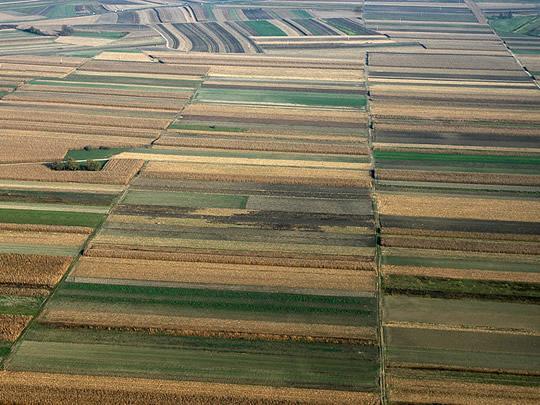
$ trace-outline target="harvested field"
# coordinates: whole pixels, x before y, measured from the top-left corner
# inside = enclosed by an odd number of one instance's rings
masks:
[[[0,375],[0,400],[8,402],[15,401],[23,395],[31,396],[41,402],[68,404],[81,400],[88,404],[101,404],[105,401],[128,402],[132,404],[146,404],[150,402],[165,404],[176,404],[180,402],[187,402],[200,405],[215,402],[223,404],[258,404],[262,405],[279,404],[287,405],[297,403],[328,405],[337,402],[344,404],[356,404],[361,403],[375,405],[379,403],[377,395],[373,393],[329,390],[319,390],[292,388],[281,388],[262,386],[179,381],[103,376],[97,376],[2,371]]]
[[[11,315],[0,314],[0,342],[3,341],[14,342],[27,325],[32,317],[31,316]]]
[[[344,187],[369,187],[371,181],[367,171],[363,172],[348,170],[298,168],[266,166],[230,165],[225,166],[214,164],[191,164],[160,162],[150,162],[143,171],[143,177],[147,178],[166,179],[209,180],[250,182],[258,182],[264,184],[308,184]]]
[[[498,385],[491,383],[477,383],[452,380],[448,378],[430,379],[414,377],[411,379],[390,375],[387,379],[390,388],[389,393],[390,399],[395,402],[427,404],[432,403],[473,403],[481,405],[505,405],[509,403],[534,404],[540,400],[537,388],[517,385],[504,384]]]
[[[308,290],[319,290],[331,293],[374,290],[374,274],[367,272],[363,273],[355,271],[294,267],[289,267],[201,262],[191,262],[112,258],[90,257],[83,257],[70,277],[74,281],[86,279],[124,280],[128,281],[175,283],[202,285],[242,286],[272,290],[277,288]]]
[[[116,184],[120,185],[127,184],[136,173],[142,168],[144,161],[139,160],[121,159],[110,159],[101,171],[94,172],[82,171],[54,171],[42,164],[8,165],[0,166],[0,178],[7,180],[39,181],[48,182],[60,182],[102,184]]]
[[[465,198],[434,195],[415,195],[378,193],[379,208],[382,214],[400,216],[422,216],[442,218],[460,218],[492,220],[539,222],[540,202],[533,200],[491,199],[485,199],[469,197]]]
[[[0,273],[0,283],[21,286],[46,287],[50,288],[54,287],[64,274],[72,260],[72,257],[45,256],[41,255],[33,255],[11,254],[0,253],[0,263],[2,270]]]

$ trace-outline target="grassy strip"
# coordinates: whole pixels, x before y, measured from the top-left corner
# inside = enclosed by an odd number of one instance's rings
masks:
[[[386,275],[383,279],[383,288],[386,294],[403,294],[445,298],[467,298],[490,299],[512,301],[540,302],[540,285],[517,282],[496,281],[486,280],[462,280],[438,278],[434,278],[423,276],[414,276],[394,275]]]
[[[200,193],[178,192],[137,191],[130,191],[127,195],[123,202],[124,204],[139,205],[150,205],[169,206],[195,208],[232,208],[245,209],[249,197],[245,196],[219,194],[208,194]]]
[[[270,22],[266,20],[251,20],[242,22],[256,32],[257,36],[287,36],[287,34],[279,28]]]
[[[404,256],[383,256],[382,261],[383,264],[403,266],[410,266],[433,267],[461,269],[473,269],[493,271],[518,272],[540,272],[540,268],[538,263],[517,262],[517,261],[508,262],[501,260],[490,260],[486,258],[482,258],[478,260],[471,258],[466,259],[458,258],[440,258],[434,257]]]
[[[189,87],[191,88],[198,87],[201,82],[197,80],[167,79],[162,79],[138,77],[107,76],[96,75],[72,74],[62,80],[69,82],[102,83],[121,84],[148,85],[181,88]]]
[[[75,31],[72,35],[72,36],[81,37],[100,38],[109,39],[118,39],[122,38],[128,34],[125,32],[103,31]]]
[[[68,151],[64,158],[65,159],[81,160],[100,159],[106,159],[110,158],[115,155],[130,150],[130,148],[111,148],[107,147],[103,148],[95,148],[87,147],[89,148],[77,149],[73,149]]]
[[[8,223],[29,224],[56,225],[94,227],[98,225],[104,215],[96,213],[69,212],[38,210],[12,209],[0,209],[0,222]]]
[[[42,303],[44,299],[43,297],[10,296],[0,295],[0,314],[9,315],[28,315],[33,316],[37,314]]]
[[[376,311],[375,299],[371,297],[325,296],[299,294],[273,293],[246,291],[232,291],[226,290],[161,287],[75,283],[70,282],[64,284],[55,297],[55,300],[108,303],[128,303],[135,307],[141,305],[165,305],[178,308],[190,308],[199,310],[203,312],[224,310],[251,313],[266,313],[285,316],[289,314],[327,316],[330,320],[334,316],[336,324],[353,322],[372,325],[375,323]]]
[[[438,154],[434,153],[400,152],[383,151],[378,150],[374,151],[374,156],[377,162],[386,160],[409,161],[435,161],[463,163],[467,162],[476,163],[492,163],[501,164],[524,165],[540,165],[540,156],[515,156],[493,155],[446,154],[442,153]]]
[[[15,202],[38,203],[52,203],[78,205],[109,206],[116,195],[113,194],[99,193],[59,192],[51,191],[17,190],[7,189],[2,189],[0,192],[0,202],[6,201]]]
[[[259,90],[229,89],[202,88],[197,92],[196,99],[200,101],[223,102],[250,103],[284,104],[291,105],[319,106],[332,107],[347,107],[360,109],[365,108],[367,100],[364,95],[351,94],[323,93],[314,93],[297,91]]]
[[[378,369],[376,348],[369,346],[359,346],[270,342],[233,339],[216,339],[192,337],[177,337],[111,330],[99,331],[88,329],[47,329],[35,326],[28,334],[28,338],[21,346],[8,367],[13,370],[70,371],[86,374],[110,374],[196,380],[313,388],[327,388],[376,391],[377,387],[377,373]]]

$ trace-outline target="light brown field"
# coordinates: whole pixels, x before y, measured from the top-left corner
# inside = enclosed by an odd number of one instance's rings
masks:
[[[538,242],[506,241],[481,240],[426,237],[410,236],[384,235],[381,240],[381,245],[391,247],[400,247],[424,249],[450,250],[454,251],[477,252],[505,253],[527,255],[536,255],[540,254],[540,245]]]
[[[147,55],[143,53],[121,52],[110,52],[104,51],[93,58],[96,60],[121,61],[140,62],[153,62],[153,60]]]
[[[32,318],[31,316],[10,315],[6,315],[0,314],[0,341],[14,342],[19,336],[24,329]]]
[[[450,268],[428,267],[402,266],[387,265],[383,265],[383,273],[388,274],[407,275],[433,277],[439,278],[458,279],[508,281],[530,283],[540,283],[540,273],[524,272],[514,272],[494,271],[467,269],[456,269]]]
[[[208,103],[189,104],[183,111],[184,116],[218,117],[233,118],[243,118],[247,117],[260,119],[275,120],[276,124],[280,124],[280,120],[296,120],[313,121],[312,125],[316,126],[315,122],[334,123],[349,123],[358,125],[359,122],[367,122],[367,114],[358,110],[347,110],[312,108],[289,107],[277,107],[253,106],[243,105]]]
[[[0,224],[0,243],[11,244],[36,244],[56,246],[58,245],[67,246],[79,246],[85,241],[88,236],[86,233],[78,233],[48,232],[44,226],[44,231],[20,230],[11,230],[3,229],[2,224]]]
[[[35,255],[28,255],[7,253],[5,254],[0,254],[0,283],[29,286],[39,286],[52,288],[61,278],[67,269],[72,260],[72,257]]]
[[[90,311],[79,308],[71,310],[53,309],[45,309],[40,316],[40,322],[63,327],[81,327],[112,328],[136,330],[157,331],[162,331],[178,336],[195,336],[283,341],[285,340],[334,343],[371,342],[376,340],[376,328],[357,326],[348,326],[310,323],[249,320],[245,320],[214,318],[197,318],[178,316],[155,315],[146,313],[142,314],[119,312],[113,306],[110,311],[106,310]]]
[[[123,160],[111,159],[104,167],[101,171],[92,172],[88,171],[55,171],[48,168],[42,164],[24,164],[0,165],[0,178],[10,180],[40,181],[49,182],[66,182],[81,183],[114,184],[123,185],[128,183],[135,174],[140,170],[145,161],[122,159]]]
[[[267,166],[237,165],[197,164],[160,162],[150,162],[144,170],[143,176],[149,178],[172,179],[215,180],[249,182],[260,182],[264,184],[312,184],[345,187],[349,186],[368,187],[372,183],[368,171],[305,168],[298,168]]]
[[[371,393],[272,387],[264,386],[239,385],[184,381],[159,380],[102,376],[92,376],[0,371],[0,401],[9,403],[16,402],[24,397],[33,399],[37,402],[47,404],[61,404],[70,405],[77,402],[100,405],[104,403],[131,404],[141,404],[155,403],[171,405],[182,403],[188,403],[196,405],[222,404],[227,405],[277,405],[310,404],[330,405],[338,403],[343,404],[353,404],[378,405],[379,401],[377,394]]]
[[[170,261],[112,258],[83,257],[70,277],[113,279],[181,283],[232,285],[275,288],[333,290],[338,291],[373,291],[375,287],[375,277],[373,272],[361,272],[354,270],[310,268],[235,264],[223,263]]]
[[[284,151],[289,152],[319,153],[367,155],[368,151],[367,145],[358,139],[355,144],[323,143],[312,143],[308,141],[296,141],[292,139],[275,140],[259,139],[263,137],[249,137],[253,140],[237,139],[230,137],[232,139],[217,139],[197,137],[162,137],[153,145],[195,147],[219,149],[232,150]]]
[[[436,120],[447,119],[455,121],[487,121],[493,122],[540,123],[540,117],[534,109],[512,108],[507,107],[503,108],[487,105],[483,107],[479,105],[474,107],[460,107],[435,105],[434,103],[428,104],[429,103],[415,105],[411,99],[408,103],[404,103],[385,101],[385,103],[374,103],[371,107],[373,115],[375,119],[383,118],[430,119]]]
[[[428,217],[473,219],[488,220],[540,222],[540,201],[530,200],[495,199],[467,197],[455,197],[425,194],[421,195],[403,194],[391,194],[378,192],[377,197],[381,214],[399,216],[419,216]]]
[[[354,260],[339,256],[305,255],[283,254],[278,255],[271,252],[258,252],[257,257],[249,252],[226,252],[222,251],[210,252],[180,252],[176,249],[156,248],[147,247],[143,249],[139,247],[131,248],[125,245],[106,244],[92,243],[91,248],[85,252],[85,256],[100,257],[106,257],[153,260],[204,262],[231,264],[295,267],[306,267],[332,269],[361,270],[374,271],[373,257],[355,257]]]
[[[442,403],[494,405],[521,404],[537,404],[540,400],[540,393],[536,387],[530,387],[476,383],[453,381],[449,379],[434,380],[422,379],[412,379],[389,376],[387,380],[389,387],[389,399],[394,402],[423,404]]]
[[[201,164],[206,164],[223,165],[223,167],[238,166],[246,165],[271,167],[282,166],[289,168],[307,168],[312,167],[324,169],[347,169],[366,170],[370,167],[369,163],[340,162],[328,161],[287,160],[283,159],[240,158],[236,157],[230,158],[226,157],[206,156],[174,155],[128,152],[124,152],[114,157],[117,159],[147,160],[151,162],[177,162],[182,164],[189,163],[195,163],[195,167]]]

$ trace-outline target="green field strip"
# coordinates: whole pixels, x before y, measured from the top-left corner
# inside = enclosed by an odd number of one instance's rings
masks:
[[[39,203],[51,203],[77,205],[108,206],[111,204],[116,195],[117,194],[97,193],[90,192],[86,193],[53,191],[5,189],[0,188],[0,204],[5,201],[14,202]]]
[[[463,328],[497,329],[507,331],[519,331],[540,335],[540,317],[538,317],[538,306],[534,304],[512,303],[506,302],[463,299],[458,300],[409,296],[386,295],[383,300],[384,304],[384,322],[400,322],[422,324],[426,326],[433,325],[448,325]]]
[[[32,245],[24,244],[4,244],[0,244],[0,253],[34,254],[40,255],[63,256],[73,256],[79,253],[81,249],[79,246],[67,246],[55,245],[57,246],[33,244]]]
[[[287,36],[287,34],[269,21],[265,20],[251,20],[247,21],[243,21],[242,24],[244,24],[256,33],[256,36]]]
[[[247,196],[220,194],[211,194],[183,192],[179,193],[171,192],[145,191],[129,191],[122,203],[134,205],[153,205],[196,208],[234,208],[241,209],[245,208],[248,200]]]
[[[430,329],[412,328],[385,327],[385,335],[388,343],[387,354],[390,365],[394,363],[412,363],[418,365],[433,365],[464,368],[464,370],[476,368],[515,371],[529,371],[536,372],[540,371],[540,354],[534,350],[540,343],[540,336],[534,336],[491,332],[471,331],[434,330]]]
[[[64,157],[64,159],[84,160],[103,159],[108,159],[115,155],[123,152],[130,151],[137,148],[91,148],[87,149],[72,149],[68,151]]]
[[[143,148],[135,149],[136,153],[159,154],[163,155],[186,156],[220,157],[233,158],[261,159],[276,160],[294,160],[320,162],[336,162],[359,163],[369,163],[369,156],[347,155],[317,154],[305,154],[290,152],[258,152],[227,150],[228,151],[214,150],[181,148],[177,149]]]
[[[100,331],[68,329],[60,330],[42,328],[28,333],[29,340],[24,341],[8,366],[8,370],[25,370],[76,373],[102,375],[121,375],[137,377],[174,379],[252,384],[314,388],[329,388],[342,390],[377,391],[377,352],[372,346],[357,346],[321,344],[304,344],[289,342],[273,342],[164,336],[114,331]]]
[[[465,269],[474,269],[492,271],[517,272],[528,272],[535,273],[540,272],[540,263],[522,262],[513,257],[511,261],[507,261],[500,258],[495,259],[483,258],[455,258],[433,257],[407,256],[403,256],[385,255],[384,253],[381,260],[383,264],[402,266],[437,267],[442,268]]]
[[[418,379],[437,380],[442,382],[446,380],[452,381],[475,382],[479,383],[496,384],[512,386],[538,386],[538,377],[534,375],[526,375],[482,372],[480,373],[476,372],[444,370],[415,369],[399,368],[394,368],[389,372],[392,376],[405,378]]]
[[[512,301],[540,302],[540,285],[532,283],[505,281],[481,280],[457,279],[448,279],[436,277],[418,276],[398,275],[390,274],[383,277],[383,288],[386,294],[402,294],[421,295],[433,297],[454,298],[471,298],[501,300]]]
[[[262,90],[227,89],[207,88],[201,88],[197,91],[195,99],[201,102],[218,102],[241,103],[267,104],[284,105],[314,106],[331,107],[343,107],[361,109],[365,108],[367,101],[366,96],[354,94],[326,93],[321,93],[294,91]]]
[[[82,212],[70,212],[43,210],[8,209],[7,209],[0,209],[0,222],[8,223],[27,224],[56,225],[94,227],[98,225],[103,217],[103,214]]]
[[[128,34],[126,32],[108,31],[76,31],[71,34],[71,35],[77,37],[101,38],[108,39],[119,39],[124,37]]]
[[[319,324],[375,327],[376,321],[376,301],[374,297],[329,296],[306,294],[187,288],[102,284],[68,282],[63,284],[48,306],[50,312],[72,308],[108,313],[156,314],[170,316],[183,316],[197,318],[213,318],[247,320],[312,323]]]
[[[0,315],[19,315],[32,316],[36,315],[39,311],[40,307],[44,300],[44,297],[28,297],[24,296],[4,295],[0,295]]]
[[[377,161],[391,160],[404,161],[404,160],[437,162],[438,161],[446,162],[468,163],[466,162],[483,163],[507,164],[518,165],[540,165],[540,156],[536,155],[513,156],[501,155],[489,155],[457,154],[402,152],[380,151],[374,151],[374,156]]]

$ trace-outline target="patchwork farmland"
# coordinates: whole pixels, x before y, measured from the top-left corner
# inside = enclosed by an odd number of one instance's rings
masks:
[[[251,1],[97,0],[0,2],[0,403],[386,404],[393,403],[533,404],[539,402],[540,143],[540,98],[534,58],[537,4],[526,0],[507,3],[492,1]]]

